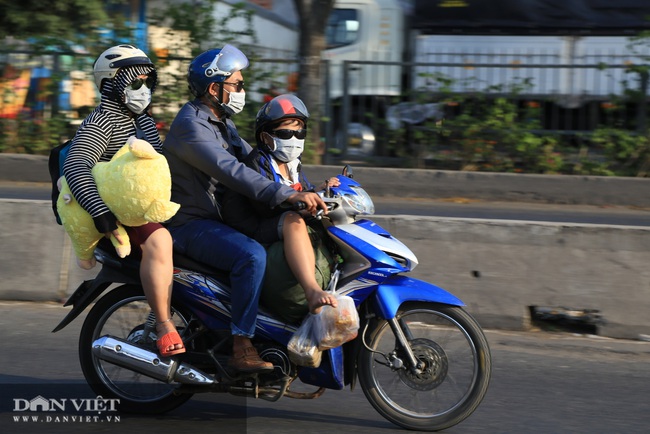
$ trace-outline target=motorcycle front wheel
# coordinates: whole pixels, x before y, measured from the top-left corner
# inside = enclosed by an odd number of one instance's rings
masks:
[[[422,431],[437,431],[456,425],[468,417],[478,406],[486,393],[491,375],[491,356],[487,340],[478,323],[462,308],[428,303],[411,303],[401,306],[396,318],[419,366],[418,370],[414,369],[405,350],[399,342],[389,323],[385,320],[373,320],[363,338],[365,343],[359,354],[358,372],[361,388],[372,406],[386,419],[403,428]]]
[[[154,318],[141,287],[132,285],[123,285],[113,290],[98,301],[89,313],[83,325],[79,342],[79,354],[82,370],[87,381],[95,393],[105,398],[119,399],[119,411],[148,414],[156,414],[169,411],[181,405],[191,398],[192,394],[174,394],[175,385],[165,383],[97,358],[92,351],[92,343],[98,338],[108,335],[121,338],[152,351],[156,352]],[[179,331],[188,326],[188,317],[172,304],[172,317],[176,327]]]

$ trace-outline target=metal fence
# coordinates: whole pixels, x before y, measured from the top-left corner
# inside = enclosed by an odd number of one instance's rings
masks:
[[[22,114],[36,118],[48,118],[63,112],[72,119],[83,117],[89,107],[94,107],[99,101],[99,94],[93,81],[92,68],[95,57],[82,53],[37,53],[26,51],[0,51],[0,118],[15,118]],[[250,67],[254,69],[255,80],[247,81],[248,96],[253,103],[260,102],[269,94],[295,90],[295,81],[298,68],[297,61],[280,58],[260,58]],[[157,59],[161,88],[175,86],[186,91],[185,75],[191,58],[169,56]]]
[[[28,112],[35,118],[46,118],[61,111],[72,111],[95,103],[97,94],[91,75],[94,58],[87,55],[73,52],[36,54],[28,51],[5,51],[0,53],[0,117],[11,119]]]
[[[333,139],[337,152],[346,155],[390,154],[396,150],[389,141],[400,135],[404,142],[414,130],[426,130],[430,132],[431,146],[435,146],[436,138],[433,126],[442,119],[453,119],[464,114],[481,115],[472,112],[478,106],[484,108],[501,97],[517,106],[518,122],[525,122],[536,134],[551,134],[562,136],[565,143],[585,142],[595,129],[607,127],[642,132],[647,130],[648,70],[628,64],[606,65],[602,63],[580,64],[537,63],[533,64],[444,62],[414,63],[345,61],[342,74],[343,94],[339,105],[334,103],[337,135]],[[398,95],[391,89],[374,95],[361,93],[354,89],[354,83],[366,83],[368,88],[377,88],[378,83],[372,84],[386,68],[399,68],[402,75],[402,88]]]
[[[84,53],[41,53],[13,50],[0,52],[0,152],[46,153],[52,146],[74,134],[77,126],[99,102],[99,93],[94,82],[92,69],[95,57]],[[244,113],[239,116],[243,137],[252,137],[252,123],[257,110],[265,100],[277,94],[296,90],[298,61],[275,58],[256,58],[247,71],[246,87],[248,103]],[[190,97],[186,80],[187,68],[192,58],[168,56],[155,59],[158,68],[159,82],[154,101],[153,112],[163,134],[178,110]]]

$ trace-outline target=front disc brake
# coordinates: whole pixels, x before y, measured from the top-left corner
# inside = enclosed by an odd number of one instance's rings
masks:
[[[443,383],[447,376],[448,370],[448,360],[445,352],[442,347],[435,342],[428,339],[419,338],[410,341],[411,348],[415,357],[423,366],[421,373],[415,373],[408,367],[399,370],[399,377],[405,384],[414,389],[422,391],[433,390]]]

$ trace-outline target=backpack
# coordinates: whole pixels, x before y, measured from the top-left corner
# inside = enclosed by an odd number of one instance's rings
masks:
[[[259,301],[261,305],[278,318],[288,323],[299,324],[308,313],[307,302],[302,287],[294,276],[286,260],[283,241],[279,241],[267,247],[267,262],[265,275]],[[327,241],[329,237],[313,226],[307,226],[315,256],[315,276],[318,284],[324,291],[328,286],[331,279],[332,273],[339,258],[328,246]]]
[[[52,205],[52,209],[57,223],[60,225],[62,224],[57,208],[57,202],[60,191],[57,184],[58,180],[63,174],[63,165],[67,156],[72,140],[67,140],[67,141],[55,147],[50,151],[48,165],[52,183],[52,191],[51,195]]]

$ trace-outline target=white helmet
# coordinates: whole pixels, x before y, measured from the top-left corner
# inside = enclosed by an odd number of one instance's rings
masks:
[[[121,67],[132,65],[149,65],[154,66],[146,54],[141,50],[131,45],[124,44],[112,47],[103,52],[97,59],[93,66],[93,72],[96,85],[101,92],[101,86],[104,79],[112,79]]]

